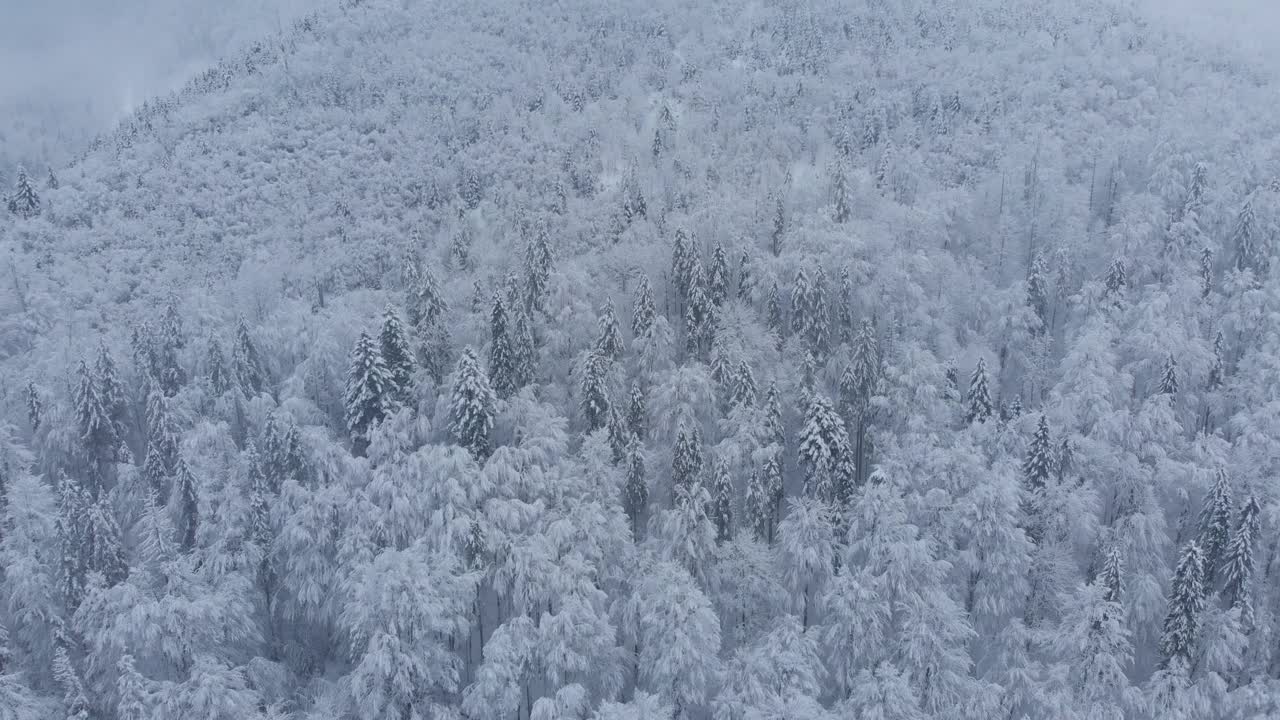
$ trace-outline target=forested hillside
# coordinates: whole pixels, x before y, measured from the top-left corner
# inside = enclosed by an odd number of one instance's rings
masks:
[[[596,720],[1257,719],[1280,716],[1280,128],[1271,76],[1148,24],[1122,0],[864,0],[554,3],[519,0],[344,0],[208,70],[180,92],[154,100],[55,177],[21,175],[0,225],[0,412],[0,719]]]

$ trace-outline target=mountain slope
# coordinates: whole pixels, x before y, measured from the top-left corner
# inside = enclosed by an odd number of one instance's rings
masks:
[[[41,191],[39,213],[0,224],[10,268],[0,329],[12,475],[3,544],[10,663],[3,691],[115,716],[288,717],[1162,717],[1207,706],[1210,717],[1261,717],[1274,710],[1280,586],[1275,579],[1280,409],[1274,85],[1266,75],[1151,27],[1121,3],[945,2],[560,4],[363,0],[312,17],[141,110]]]

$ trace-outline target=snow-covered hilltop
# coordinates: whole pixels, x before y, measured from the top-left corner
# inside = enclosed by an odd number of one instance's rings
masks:
[[[65,169],[29,174],[0,224],[0,407],[9,426],[0,449],[0,718],[448,718],[493,719],[1264,718],[1280,713],[1280,274],[1276,86],[1267,74],[1149,25],[1121,2],[1040,3],[1033,0],[647,3],[349,0],[283,30],[145,107]]]

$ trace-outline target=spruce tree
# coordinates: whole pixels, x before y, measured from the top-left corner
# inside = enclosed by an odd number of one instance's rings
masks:
[[[517,390],[533,382],[536,374],[537,358],[537,349],[531,326],[530,317],[526,311],[517,308],[515,315],[514,330],[510,334],[512,338],[512,347],[514,354],[514,374]]]
[[[966,397],[966,412],[965,417],[966,423],[985,422],[993,416],[994,408],[988,387],[988,380],[985,359],[980,357],[971,377],[968,393]]]
[[[1104,282],[1107,296],[1111,298],[1118,304],[1122,298],[1127,284],[1127,275],[1125,263],[1122,258],[1115,258],[1109,267]]]
[[[125,555],[121,530],[104,501],[100,500],[90,504],[87,510],[90,529],[90,539],[91,553],[89,567],[92,571],[99,573],[109,588],[121,582],[128,576],[129,568]]]
[[[624,346],[617,318],[611,303],[607,303],[598,322],[600,332],[596,344],[596,351],[603,356],[611,361],[621,360],[624,350]]]
[[[396,403],[394,398],[395,386],[376,344],[367,332],[362,331],[352,351],[344,396],[345,418],[353,443],[353,454],[362,456],[368,446],[371,429],[395,409]]]
[[[1114,543],[1108,546],[1098,581],[1104,592],[1103,598],[1108,602],[1119,603],[1123,590],[1123,562],[1119,545]]]
[[[171,478],[171,469],[166,464],[158,447],[151,445],[148,449],[144,462],[142,473],[145,484],[150,494],[162,505],[167,504],[170,492]]]
[[[1219,330],[1215,336],[1213,347],[1213,356],[1208,374],[1207,385],[1210,390],[1218,390],[1222,385],[1225,378],[1224,343],[1223,333]]]
[[[767,436],[770,442],[774,443],[780,448],[785,447],[785,436],[780,395],[776,381],[770,383],[766,396],[765,405],[766,415],[765,424]]]
[[[638,384],[633,383],[630,390],[627,418],[628,429],[635,438],[642,441],[647,438],[648,430],[648,419],[644,393]]]
[[[473,350],[468,346],[463,351],[458,362],[450,403],[448,427],[451,439],[460,446],[466,449],[478,460],[484,460],[490,453],[490,438],[496,413],[495,405],[496,399],[488,378],[480,367]]]
[[[174,423],[168,407],[168,402],[163,393],[154,386],[149,394],[146,411],[148,455],[154,449],[167,473],[171,473],[176,467],[179,450],[179,433]]]
[[[1200,259],[1201,294],[1202,298],[1208,298],[1212,291],[1213,287],[1213,251],[1207,246],[1201,249]]]
[[[672,477],[674,498],[679,496],[679,489],[689,490],[699,481],[702,470],[703,460],[700,435],[696,426],[690,429],[685,421],[681,420],[678,428],[676,442],[673,455]]]
[[[714,308],[705,290],[705,277],[700,262],[695,257],[687,299],[687,307],[685,316],[686,338],[686,348],[690,355],[701,357],[713,342],[715,325]]]
[[[211,391],[215,397],[220,397],[232,387],[233,379],[227,366],[225,358],[217,337],[210,339],[205,366]]]
[[[587,353],[583,364],[579,403],[589,432],[604,427],[608,420],[611,406],[607,393],[608,360],[593,349]]]
[[[411,400],[414,369],[413,352],[400,319],[393,306],[389,304],[384,309],[379,346],[380,354],[387,371],[390,382],[392,397],[399,403],[407,403]]]
[[[761,522],[767,521],[769,529],[769,539],[772,543],[776,529],[776,521],[784,496],[783,453],[780,447],[768,455],[761,473],[761,481],[767,506],[763,509],[766,513],[759,518]]]
[[[840,286],[838,298],[836,302],[835,315],[837,327],[833,341],[839,343],[852,343],[855,339],[854,318],[855,292],[851,275],[848,267],[844,265],[841,269],[839,282]]]
[[[116,709],[118,720],[148,720],[152,717],[146,680],[136,669],[133,656],[125,653],[117,663],[117,680],[116,687],[118,699]]]
[[[78,364],[77,372],[78,378],[74,399],[77,428],[93,473],[98,473],[101,464],[110,460],[114,455],[121,442],[116,426],[111,419],[100,395],[100,387],[96,377],[83,361]],[[97,487],[96,482],[91,489],[92,496],[97,497]]]
[[[1234,253],[1235,267],[1240,271],[1251,271],[1258,277],[1265,268],[1266,256],[1259,246],[1259,236],[1252,195],[1243,204],[1233,224],[1229,241],[1229,245]]]
[[[427,268],[420,268],[410,263],[406,271],[407,278],[406,305],[407,319],[412,327],[422,330],[430,327],[443,318],[448,308],[447,304],[442,295],[435,275]]]
[[[550,242],[550,237],[546,227],[541,227],[526,248],[525,270],[526,282],[526,310],[530,313],[543,310],[548,293],[550,278],[554,263]]]
[[[235,376],[243,393],[250,398],[263,392],[266,384],[266,374],[263,368],[257,348],[251,337],[245,320],[241,317],[237,323],[232,359]]]
[[[779,197],[776,201],[772,232],[770,236],[770,248],[774,257],[779,257],[784,247],[786,228],[786,221],[783,200]]]
[[[753,284],[752,267],[751,258],[747,252],[744,250],[740,257],[738,272],[737,298],[745,303],[749,301]]]
[[[835,498],[835,474],[840,457],[848,451],[848,439],[844,422],[835,411],[829,400],[819,393],[815,392],[810,395],[805,421],[799,436],[799,459],[805,471],[805,493],[829,502]]]
[[[262,460],[254,445],[249,442],[246,453],[248,475],[249,515],[249,538],[264,555],[264,564],[271,545],[272,529],[270,511],[272,492],[265,474]]]
[[[625,460],[627,451],[632,441],[632,437],[626,426],[623,414],[616,405],[611,405],[609,412],[609,417],[607,425],[607,436],[611,450],[613,463],[618,466]]]
[[[508,328],[508,323],[505,305],[500,294],[495,292],[490,317],[489,375],[494,391],[499,398],[508,398],[518,389],[516,378],[516,358]]]
[[[791,290],[791,330],[802,337],[807,337],[809,325],[809,315],[812,311],[810,305],[813,292],[806,268],[802,267],[796,273]]]
[[[639,279],[637,290],[633,304],[631,329],[633,337],[638,338],[648,337],[655,321],[656,315],[656,308],[651,286],[648,275],[642,274]]]
[[[774,494],[766,483],[768,479],[765,473],[759,468],[753,468],[749,477],[746,491],[745,504],[746,517],[756,539],[765,543],[769,540],[772,527],[774,504]]]
[[[1203,579],[1204,557],[1198,544],[1193,540],[1184,549],[1177,565],[1170,590],[1168,609],[1158,647],[1163,657],[1161,667],[1168,667],[1171,661],[1178,659],[1189,665],[1196,645],[1201,611],[1204,607],[1205,591]]]
[[[84,684],[72,661],[65,643],[58,643],[54,653],[52,672],[54,678],[62,688],[63,694],[63,704],[66,714],[66,720],[91,720],[91,707]]]
[[[781,294],[778,284],[773,282],[766,301],[766,320],[767,326],[775,335],[780,346],[785,332],[785,322],[783,314]]]
[[[123,440],[128,417],[128,408],[123,384],[120,379],[115,362],[105,344],[100,342],[94,369],[98,391],[102,406],[114,427],[116,436]]]
[[[1044,491],[1053,469],[1054,463],[1054,451],[1046,415],[1041,415],[1034,433],[1023,464],[1024,481],[1028,492],[1033,495],[1041,495]]]
[[[733,539],[733,485],[727,460],[718,456],[714,465],[714,474],[712,488],[712,500],[711,515],[717,529],[717,541],[722,543]]]
[[[41,206],[40,199],[33,183],[23,167],[19,166],[17,172],[17,178],[14,193],[8,205],[13,212],[23,218],[30,218],[39,214]]]
[[[1250,495],[1240,510],[1235,531],[1226,550],[1226,554],[1223,564],[1223,573],[1225,580],[1224,596],[1232,608],[1239,608],[1242,622],[1247,629],[1253,626],[1253,607],[1251,595],[1254,564],[1254,549],[1260,534],[1260,506],[1255,496]]]
[[[840,225],[848,221],[851,215],[851,210],[849,206],[849,192],[847,179],[842,167],[837,164],[834,171],[831,190],[833,206],[833,220]]]
[[[1205,563],[1203,577],[1206,590],[1213,590],[1218,570],[1224,561],[1231,541],[1230,530],[1233,508],[1232,492],[1229,473],[1223,468],[1218,468],[1210,492],[1206,495],[1198,521],[1199,531],[1197,542],[1202,551]]]
[[[1045,263],[1042,255],[1037,255],[1032,264],[1026,282],[1027,303],[1034,313],[1038,321],[1037,332],[1043,332],[1048,329],[1048,293]]]
[[[727,254],[722,244],[717,244],[713,250],[711,262],[708,272],[707,285],[708,296],[712,304],[718,307],[724,303],[728,296],[729,284],[729,270]]]
[[[648,503],[649,494],[646,473],[643,444],[633,438],[627,453],[624,492],[624,509],[632,523],[633,537],[638,540],[640,531],[639,518]]]
[[[59,543],[58,587],[64,606],[69,613],[73,613],[83,600],[92,545],[91,526],[89,519],[89,508],[92,501],[78,482],[72,478],[62,475],[58,484],[58,515],[54,523]]]
[[[695,263],[699,263],[696,253],[685,231],[681,228],[676,230],[673,242],[671,277],[679,297],[683,299],[687,298],[692,286]]]
[[[182,552],[189,553],[194,549],[201,519],[199,504],[199,492],[196,480],[185,460],[180,457],[175,473],[175,491],[177,495],[178,507],[177,535]]]
[[[33,434],[39,432],[43,419],[43,401],[39,390],[33,381],[27,381],[25,396],[27,415]]]
[[[1158,386],[1157,393],[1163,395],[1176,396],[1179,388],[1177,370],[1177,360],[1171,353],[1167,358]]]
[[[958,368],[955,363],[954,359],[949,359],[945,365],[944,372],[944,378],[946,382],[945,395],[949,400],[958,401],[961,396],[958,384]]]
[[[744,360],[740,360],[737,368],[733,375],[729,403],[731,407],[740,407],[749,408],[755,406],[758,392],[754,376],[748,363]]]
[[[273,495],[279,495],[283,487],[291,482],[301,486],[307,482],[308,474],[308,466],[299,431],[291,416],[285,413],[275,413],[268,418],[264,433],[261,457],[263,466],[263,471],[269,488]]]

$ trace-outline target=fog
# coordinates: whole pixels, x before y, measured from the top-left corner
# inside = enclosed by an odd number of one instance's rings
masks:
[[[16,163],[61,165],[94,134],[105,129],[149,97],[172,89],[221,56],[288,23],[305,12],[325,6],[333,0],[110,0],[0,0],[0,122],[0,183]],[[1272,39],[1280,34],[1280,11],[1275,0],[1141,0],[1155,18],[1280,70],[1280,48]]]

